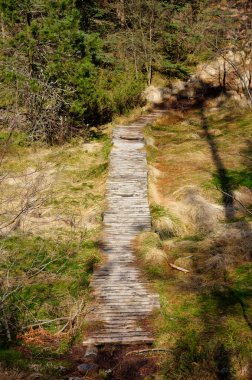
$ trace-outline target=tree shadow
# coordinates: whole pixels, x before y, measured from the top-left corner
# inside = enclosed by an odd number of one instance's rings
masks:
[[[233,378],[232,372],[231,367],[232,369],[230,351],[228,351],[225,347],[223,343],[219,342],[216,346],[214,354],[214,360],[216,364],[216,376],[218,380],[232,380]]]
[[[252,231],[248,220],[243,216],[239,219],[235,219],[239,206],[234,195],[234,191],[239,185],[246,186],[243,182],[235,181],[231,172],[225,167],[216,138],[210,127],[206,113],[205,98],[201,97],[193,106],[193,109],[199,111],[204,136],[209,148],[216,171],[216,175],[221,193],[225,212],[225,219],[227,223],[221,225],[218,233],[206,236],[207,244],[196,247],[193,253],[195,260],[194,266],[187,278],[180,276],[176,282],[176,291],[178,295],[188,294],[188,299],[193,292],[196,296],[197,310],[201,326],[200,330],[189,319],[185,326],[180,326],[183,333],[175,343],[172,366],[169,370],[175,368],[176,373],[181,372],[181,379],[189,378],[196,379],[205,377],[217,380],[236,380],[234,361],[239,360],[243,356],[237,350],[244,350],[239,341],[243,335],[249,335],[252,328],[252,320],[249,314],[249,301],[252,295],[251,288],[251,273],[249,269],[249,260],[252,256]],[[252,170],[252,142],[247,140],[247,147],[240,152],[245,170],[232,172],[238,173],[243,180]],[[189,329],[194,328],[195,337],[189,337]],[[213,264],[210,269],[205,265],[208,260]],[[232,334],[234,334],[235,346],[229,342],[233,339]],[[193,321],[193,313],[189,318]]]
[[[217,175],[219,184],[220,184],[220,189],[222,193],[222,199],[225,211],[225,216],[227,221],[233,220],[235,216],[234,200],[233,195],[233,185],[232,180],[228,174],[228,172],[224,165],[224,164],[221,158],[216,140],[209,127],[208,120],[205,113],[204,101],[200,101],[199,104],[200,115],[202,124],[202,128],[204,132],[205,136],[211,152],[213,162],[216,168]]]

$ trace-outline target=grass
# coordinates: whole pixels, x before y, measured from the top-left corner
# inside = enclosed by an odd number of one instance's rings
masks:
[[[237,209],[235,218],[230,222],[221,218],[214,221],[217,227],[216,231],[202,232],[197,225],[194,232],[187,229],[188,218],[191,208],[197,207],[198,202],[208,205],[223,205],[221,193],[216,189],[222,185],[217,165],[214,161],[209,139],[202,129],[202,110],[190,109],[183,111],[172,111],[146,130],[146,134],[153,144],[148,149],[149,161],[159,175],[149,176],[149,188],[156,190],[151,193],[153,226],[160,219],[172,216],[181,223],[177,236],[154,235],[151,239],[144,235],[140,237],[136,247],[147,274],[152,280],[161,300],[161,309],[157,312],[153,321],[153,327],[156,333],[156,346],[168,348],[170,352],[160,357],[160,372],[153,377],[158,380],[209,379],[244,380],[249,378],[249,370],[252,347],[251,342],[252,317],[251,286],[251,222],[249,216]],[[251,184],[251,147],[249,140],[252,131],[251,112],[230,112],[229,106],[225,105],[216,114],[205,112],[208,130],[233,190],[241,192],[246,186],[246,194],[250,194]],[[173,269],[167,264],[176,262],[177,259],[191,262],[190,270],[187,275]],[[197,193],[192,193],[192,203],[185,190],[189,185],[198,190],[201,197],[195,197]],[[156,248],[165,254],[165,259],[162,263],[154,258]],[[185,210],[184,218],[179,210],[185,206],[185,201],[191,204]],[[149,251],[154,252],[154,257],[150,263],[146,258]],[[248,199],[247,208],[251,207]]]
[[[35,350],[43,358],[43,331],[41,331],[42,336],[38,335],[34,343],[28,340],[22,329],[27,326],[32,325],[37,321],[53,321],[43,326],[48,334],[52,334],[52,342],[54,334],[61,329],[64,324],[59,318],[70,318],[75,312],[77,304],[83,303],[83,310],[90,299],[89,292],[89,282],[94,266],[100,259],[99,251],[96,247],[96,242],[86,238],[79,242],[75,240],[67,241],[60,241],[50,240],[35,236],[27,236],[18,234],[1,240],[1,248],[5,252],[1,260],[1,274],[4,278],[7,270],[13,288],[21,287],[10,296],[5,304],[5,315],[12,332],[13,343],[15,347],[16,334],[20,336],[20,344],[30,350]],[[1,319],[0,326],[1,343],[0,356],[5,365],[24,370],[25,365],[33,363],[32,357],[25,361],[19,360],[18,352],[14,348],[7,350],[2,348],[10,346],[10,343],[6,340],[5,329]],[[56,354],[60,356],[68,350],[76,331],[69,331],[58,338],[59,342],[47,347],[47,358]],[[36,275],[36,273],[40,267],[45,268]],[[80,323],[77,328],[82,328]],[[15,355],[15,351],[17,355],[17,361]]]
[[[252,189],[252,171],[247,169],[242,169],[244,170],[228,170],[227,173],[227,177],[230,184],[231,189],[234,190],[238,188],[240,187],[238,186],[244,186],[250,189]],[[221,185],[221,181],[219,176],[218,173],[213,173],[213,183],[216,187]]]
[[[198,379],[202,378],[213,379],[219,379],[219,372],[228,373],[226,378],[230,378],[231,374],[236,376],[235,378],[242,379],[241,371],[249,364],[251,352],[251,331],[243,314],[241,303],[246,302],[246,312],[251,312],[251,301],[247,297],[248,284],[246,279],[240,277],[239,272],[242,266],[237,268],[233,278],[233,286],[227,287],[205,285],[204,290],[197,284],[197,278],[190,275],[186,278],[184,274],[176,273],[167,268],[160,278],[160,269],[147,268],[147,272],[155,283],[156,288],[160,295],[161,301],[161,309],[154,322],[154,328],[157,335],[156,346],[170,349],[171,353],[167,354],[162,360],[160,373],[158,378],[167,379]],[[238,283],[246,291],[237,298],[234,291]]]
[[[147,274],[152,280],[161,300],[161,309],[154,317],[153,328],[156,333],[156,346],[167,348],[171,351],[160,358],[160,371],[153,377],[158,380],[245,379],[248,373],[251,350],[251,269],[249,254],[252,250],[251,223],[245,213],[228,223],[224,220],[216,221],[218,231],[200,232],[200,225],[195,225],[194,231],[188,232],[186,222],[189,212],[188,207],[183,215],[176,214],[184,200],[189,194],[180,190],[192,185],[201,192],[196,203],[191,204],[193,209],[198,201],[210,205],[223,202],[221,196],[215,185],[219,180],[208,140],[202,128],[201,113],[197,109],[181,112],[172,112],[152,126],[147,127],[146,134],[155,144],[148,147],[148,160],[160,175],[150,177],[150,185],[155,187],[151,210],[153,222],[168,219],[177,227],[176,234],[144,233],[136,242],[136,248]],[[24,333],[21,328],[40,320],[52,320],[73,315],[82,301],[84,310],[90,299],[89,286],[90,276],[99,258],[98,242],[101,228],[110,141],[106,134],[94,134],[90,144],[83,146],[83,142],[76,139],[63,147],[30,146],[20,137],[15,137],[1,169],[16,178],[30,168],[38,168],[50,180],[40,192],[45,199],[41,205],[27,213],[16,229],[1,238],[0,273],[5,280],[2,286],[6,287],[6,274],[9,270],[9,281],[12,287],[24,282],[22,287],[9,298],[6,309],[9,324],[13,327],[12,344],[6,338],[6,325],[0,324],[1,341],[0,360],[8,367],[15,367],[27,374],[31,364],[39,364],[39,370],[51,379],[63,377],[56,370],[60,364],[68,366],[65,357],[73,343],[79,342],[87,325],[83,323],[83,315],[78,319],[76,328],[67,329],[55,340],[55,332],[62,328],[61,322],[55,321]],[[214,137],[214,141],[229,178],[239,191],[242,185],[250,188],[249,182],[251,147],[248,141],[252,131],[251,114],[230,114],[230,110],[224,108],[214,115],[207,117],[209,133]],[[5,189],[19,196],[29,177],[7,182]],[[188,260],[192,262],[188,275],[174,270],[168,265],[178,260]],[[43,270],[37,274],[35,268],[43,265]],[[20,340],[16,342],[17,334]]]
[[[149,126],[145,133],[155,139],[155,146],[148,147],[149,159],[164,175],[161,191],[165,191],[170,194],[178,188],[179,184],[191,184],[191,179],[193,175],[193,183],[201,187],[212,181],[212,176],[215,172],[215,165],[212,161],[210,149],[204,137],[201,125],[201,118],[200,113],[196,110],[189,110],[179,114],[177,120],[173,112],[170,116],[161,118],[158,123],[150,127]],[[210,133],[218,130],[222,135],[214,137],[222,159],[227,169],[228,170],[241,171],[241,176],[247,174],[246,166],[249,162],[243,163],[247,160],[243,157],[250,154],[245,152],[250,149],[248,141],[251,131],[251,116],[242,114],[234,117],[230,120],[226,122],[227,110],[222,110],[221,115],[210,115],[208,121],[208,126]],[[207,193],[215,199],[221,195],[210,185]],[[168,168],[172,175],[166,179],[166,175]],[[168,118],[172,117],[172,124]],[[177,176],[172,174],[177,172]],[[188,177],[189,170],[191,173]],[[233,141],[232,145],[229,141]],[[156,148],[160,148],[158,152]],[[194,169],[197,168],[197,173]]]
[[[69,362],[64,359],[73,344],[81,341],[85,330],[88,326],[83,322],[86,308],[91,300],[89,283],[94,268],[101,258],[98,245],[102,224],[102,214],[105,204],[105,183],[108,170],[108,161],[111,145],[109,134],[100,134],[84,145],[82,139],[76,139],[62,146],[49,147],[42,144],[29,144],[24,136],[17,133],[13,135],[1,166],[1,174],[8,174],[5,180],[1,182],[2,198],[11,196],[12,202],[2,203],[0,225],[9,221],[18,210],[31,186],[36,187],[36,193],[31,198],[31,205],[38,198],[34,205],[24,214],[15,228],[4,231],[0,238],[1,253],[0,258],[0,275],[3,280],[0,295],[9,290],[14,290],[4,305],[5,315],[0,315],[0,362],[6,367],[14,368],[29,375],[31,365],[39,365],[39,371],[51,379],[61,378],[56,367],[60,365],[69,366]],[[75,321],[73,327],[68,326],[58,335],[54,335],[63,328],[68,318],[72,318],[79,308],[80,315]],[[0,142],[3,150],[7,135],[2,132]],[[6,334],[6,320],[11,332],[11,343]],[[38,323],[31,331],[22,328]],[[50,321],[52,322],[40,325],[37,321]]]

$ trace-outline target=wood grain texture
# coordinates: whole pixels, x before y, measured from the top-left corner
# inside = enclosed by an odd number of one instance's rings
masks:
[[[88,334],[83,343],[85,345],[96,345],[108,343],[122,344],[151,343],[153,338],[148,329],[143,327],[143,320],[147,318],[154,309],[159,307],[159,297],[148,289],[148,281],[144,278],[136,264],[132,245],[136,236],[143,231],[149,231],[151,227],[151,217],[148,203],[147,186],[147,164],[143,132],[143,128],[149,123],[160,116],[165,111],[157,110],[126,126],[116,126],[113,135],[113,146],[110,158],[110,170],[107,182],[106,196],[107,200],[107,209],[104,215],[103,251],[106,257],[106,263],[94,273],[91,283],[94,290],[95,300],[95,306],[87,317],[88,320],[100,322],[98,327]]]

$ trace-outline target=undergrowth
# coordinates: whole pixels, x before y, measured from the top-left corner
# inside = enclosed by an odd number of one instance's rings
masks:
[[[227,178],[232,192],[250,209],[252,203],[251,190],[251,146],[249,139],[252,130],[251,113],[243,112],[231,113],[227,103],[215,114],[205,109],[207,124],[207,132],[202,127],[201,110],[195,108],[179,112],[179,116],[172,110],[155,124],[147,128],[146,133],[152,144],[148,149],[149,161],[158,171],[158,176],[152,175],[149,180],[150,196],[153,204],[151,209],[154,233],[140,235],[136,243],[136,249],[147,274],[152,281],[160,296],[161,308],[156,314],[153,323],[156,339],[155,345],[169,350],[159,357],[160,369],[154,378],[167,380],[234,379],[248,379],[251,374],[251,331],[252,327],[251,272],[252,228],[249,215],[239,207],[239,203],[234,203],[234,218],[225,220],[226,203],[220,190],[226,187],[224,182]],[[222,210],[214,222],[216,228],[201,231],[197,221],[188,217],[191,208],[199,207],[199,203],[209,205],[208,210]],[[167,217],[180,227],[175,234],[166,235],[159,232],[156,222]],[[187,274],[173,268],[168,264],[174,264],[189,270]],[[148,252],[153,253],[150,261]],[[190,221],[191,232],[187,229]],[[206,220],[209,214],[204,214]]]
[[[74,344],[79,344],[87,327],[84,321],[91,299],[90,290],[90,278],[96,265],[101,259],[98,244],[101,228],[104,205],[105,182],[108,169],[108,161],[111,145],[109,134],[100,132],[97,136],[93,136],[88,143],[76,138],[64,145],[51,147],[40,143],[30,143],[23,134],[14,133],[8,142],[8,134],[1,135],[0,148],[4,158],[1,165],[2,191],[0,226],[1,230],[0,243],[1,252],[0,259],[0,275],[1,279],[0,292],[0,363],[5,367],[28,375],[35,370],[50,379],[62,378],[61,367],[67,369],[71,364],[66,356]],[[28,203],[27,210],[19,215],[13,224],[12,219],[18,215],[21,205]],[[27,195],[32,186],[31,198],[27,200]],[[3,201],[11,196],[12,203]],[[4,224],[9,225],[7,229],[2,228]]]

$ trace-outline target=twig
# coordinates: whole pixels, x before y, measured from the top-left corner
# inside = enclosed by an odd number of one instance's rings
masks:
[[[151,352],[158,352],[156,353],[163,352],[172,352],[172,350],[168,349],[154,348],[156,349],[149,349],[137,350],[131,351],[126,354],[126,356],[133,354],[143,354]]]
[[[239,203],[246,211],[249,215],[252,215],[252,212],[240,201],[234,196],[228,193],[221,189],[217,186],[216,188],[225,195],[231,198],[235,201]]]
[[[189,270],[186,269],[175,265],[170,263],[168,264],[174,269],[181,271],[185,273],[189,273]]]
[[[22,330],[24,330],[35,327],[39,327],[39,326],[52,323],[58,321],[67,321],[65,320],[69,321],[69,318],[67,317],[60,317],[62,318],[57,318],[50,320],[43,321],[39,321],[36,323],[32,324],[22,327]]]
[[[65,331],[68,326],[70,325],[74,326],[73,325],[75,321],[81,313],[83,306],[83,302],[84,304],[83,299],[80,304],[80,306],[79,304],[76,312],[72,318],[70,317],[67,322],[57,333],[58,334],[59,334]]]

